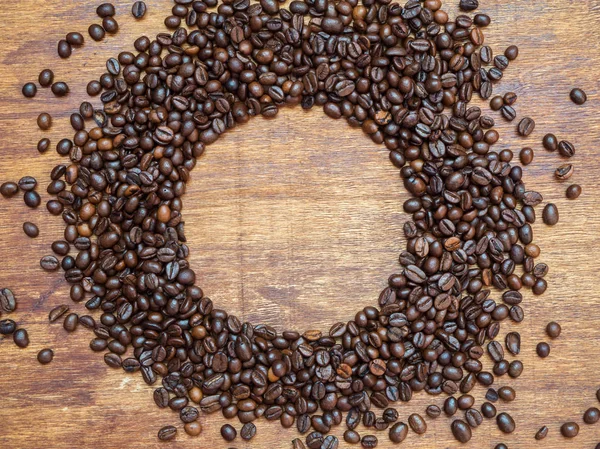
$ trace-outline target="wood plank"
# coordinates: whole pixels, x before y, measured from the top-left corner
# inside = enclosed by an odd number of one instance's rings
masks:
[[[250,321],[268,323],[280,329],[328,328],[334,321],[351,319],[358,309],[374,303],[389,274],[398,271],[397,254],[405,244],[401,230],[406,217],[401,206],[407,196],[385,150],[345,123],[326,118],[322,112],[289,108],[273,120],[256,119],[233,131],[209,148],[194,171],[183,203],[192,264],[199,274],[200,284],[216,304]],[[593,448],[600,440],[600,427],[583,425],[581,415],[589,406],[599,406],[594,394],[600,383],[600,295],[596,286],[600,262],[599,171],[600,123],[597,116],[600,88],[600,4],[599,0],[530,2],[521,0],[484,0],[480,11],[491,14],[494,23],[486,31],[486,39],[498,54],[509,44],[518,44],[521,50],[497,90],[518,92],[517,113],[535,118],[538,126],[529,139],[518,138],[512,125],[497,119],[502,138],[496,148],[518,149],[529,144],[537,151],[534,162],[525,171],[526,182],[560,207],[561,223],[550,229],[539,222],[534,225],[537,241],[550,268],[548,292],[541,297],[525,296],[526,320],[519,325],[503,326],[522,333],[525,371],[521,379],[497,379],[496,386],[507,384],[517,388],[518,399],[510,404],[497,403],[499,411],[509,411],[517,421],[517,432],[504,437],[491,421],[476,429],[469,448],[492,448],[502,440],[511,448]],[[68,337],[59,323],[48,326],[47,313],[55,305],[68,302],[68,287],[58,274],[45,274],[38,268],[39,257],[50,253],[49,244],[61,235],[61,223],[41,210],[29,211],[19,199],[0,199],[0,287],[11,287],[20,300],[14,318],[30,332],[31,346],[18,350],[8,338],[0,342],[0,390],[4,399],[0,412],[0,448],[161,447],[155,434],[162,425],[179,423],[176,414],[154,407],[151,389],[137,376],[110,369],[88,347],[89,333],[81,328]],[[172,6],[168,0],[149,0],[147,18],[136,22],[129,13],[131,2],[117,2],[120,33],[96,44],[86,35],[86,45],[65,62],[56,56],[56,42],[68,31],[84,31],[95,21],[96,2],[47,0],[43,3],[23,0],[0,7],[0,137],[0,183],[29,174],[40,180],[39,192],[45,192],[49,170],[62,159],[52,152],[39,156],[34,146],[44,134],[55,142],[68,134],[68,116],[83,99],[87,81],[102,74],[106,58],[131,47],[135,37],[165,30],[161,22]],[[553,181],[553,170],[562,161],[541,149],[541,137],[551,131],[576,143],[574,182],[581,184],[585,193],[575,202],[564,198],[566,184]],[[72,88],[68,98],[57,99],[42,88],[34,100],[23,99],[19,88],[48,66]],[[418,449],[460,447],[449,432],[450,419],[442,417],[428,423],[430,431],[422,437],[411,434],[404,445]],[[286,448],[297,433],[261,419],[257,436],[250,445],[236,440],[236,448]],[[218,434],[224,418],[201,416],[205,429],[200,439],[189,438],[181,431],[172,448],[227,447]],[[555,318],[564,328],[548,359],[537,359],[534,346],[544,338],[544,325]],[[398,404],[401,420],[433,403],[441,405],[444,398],[418,394],[410,404]],[[582,424],[579,438],[569,443],[558,434],[561,422],[572,419]],[[585,89],[590,100],[583,108],[572,105],[567,94],[574,85]],[[55,126],[46,134],[35,127],[35,119],[42,110],[52,113]],[[49,366],[40,366],[34,357],[43,346],[55,348],[56,358]],[[30,241],[20,229],[24,220],[35,221],[41,228],[40,238]],[[541,443],[532,438],[540,426],[549,425],[551,434]],[[391,446],[382,432],[379,447]],[[84,312],[83,304],[72,304],[73,311]]]

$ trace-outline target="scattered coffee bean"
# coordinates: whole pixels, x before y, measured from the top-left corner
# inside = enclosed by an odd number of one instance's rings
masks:
[[[559,220],[559,214],[558,209],[554,203],[548,203],[543,210],[543,219],[544,223],[548,225],[553,226],[557,224]]]
[[[109,16],[114,16],[116,12],[113,4],[109,3],[101,3],[96,9],[96,13],[100,18],[111,17]]]
[[[461,10],[466,11],[472,11],[478,8],[479,4],[478,0],[460,0],[459,6]]]
[[[472,437],[471,427],[467,423],[462,420],[456,420],[452,422],[451,427],[452,433],[455,439],[461,443],[465,443],[469,441]]]
[[[366,435],[362,437],[361,442],[361,446],[366,449],[372,449],[378,446],[378,440],[376,436],[372,435]]]
[[[58,41],[57,50],[58,54],[61,58],[65,59],[70,57],[72,53],[72,47],[67,40],[63,39],[62,39]]]
[[[574,438],[578,435],[579,431],[579,426],[577,423],[573,422],[567,422],[562,425],[560,429],[561,430],[561,434],[566,438]]]
[[[24,329],[17,329],[13,334],[13,340],[16,345],[20,348],[25,348],[29,345],[29,341],[28,332]]]
[[[54,74],[52,70],[48,69],[43,69],[40,73],[38,77],[38,81],[41,87],[49,87],[52,85],[54,78]]]
[[[50,349],[43,349],[38,353],[37,358],[38,362],[43,365],[49,364],[53,359],[54,355],[53,351]]]
[[[11,182],[4,182],[0,187],[0,193],[3,197],[8,198],[10,198],[17,194],[19,190],[17,183]]]
[[[518,46],[512,45],[508,47],[507,47],[504,54],[510,61],[517,59],[519,52]]]
[[[98,42],[99,41],[103,40],[105,36],[105,31],[103,27],[97,24],[92,24],[88,29],[88,33],[93,40]]]
[[[502,97],[498,95],[499,96],[494,96],[490,101],[490,107],[493,111],[497,111],[501,109],[504,105],[504,101]]]
[[[438,406],[434,405],[431,405],[426,408],[426,414],[431,418],[436,418],[440,416],[441,414],[441,410]]]
[[[599,409],[595,407],[590,407],[592,408],[587,409],[583,416],[583,421],[587,424],[596,424],[600,419],[600,411]]]
[[[556,178],[560,180],[566,180],[570,178],[573,174],[574,172],[574,168],[572,164],[563,164],[556,169],[555,174]]]
[[[23,198],[26,205],[31,208],[37,208],[41,203],[41,199],[38,193],[34,191],[28,191],[24,193],[24,197]]]
[[[544,439],[547,435],[549,430],[547,426],[544,426],[540,428],[535,435],[535,439],[539,441],[540,440]]]
[[[63,324],[63,328],[68,332],[72,332],[76,330],[79,321],[78,320],[78,315],[75,313],[69,313],[65,318]]]
[[[23,222],[23,228],[24,232],[28,237],[32,238],[36,238],[39,234],[39,228],[33,223],[29,222],[25,222],[24,224]]]
[[[521,163],[525,166],[530,164],[533,162],[534,156],[534,152],[532,148],[526,147],[521,150],[519,155]]]
[[[508,92],[504,94],[503,99],[504,104],[511,106],[515,104],[518,98],[517,94],[513,92]]]
[[[202,431],[202,427],[199,421],[192,421],[194,422],[185,423],[184,426],[184,431],[189,435],[194,437],[199,435]]]
[[[16,329],[16,324],[14,320],[8,319],[2,319],[4,320],[0,320],[0,334],[3,335],[9,335],[13,333]]]
[[[409,427],[403,422],[398,422],[391,427],[389,431],[389,439],[394,443],[399,443],[405,440],[408,434]]]
[[[498,427],[501,432],[508,434],[514,432],[516,427],[515,423],[513,419],[509,414],[503,412],[498,414],[496,418]]]
[[[575,148],[573,144],[571,142],[563,140],[559,142],[558,147],[558,151],[561,156],[568,158],[573,157],[575,154]]]
[[[572,102],[578,105],[583,105],[587,100],[587,96],[585,92],[581,89],[577,88],[575,88],[571,90],[570,94],[570,98]]]
[[[547,343],[543,342],[539,342],[536,348],[537,355],[541,358],[545,358],[549,356],[550,352],[550,347]]]
[[[132,14],[134,18],[139,19],[143,18],[146,13],[147,8],[145,3],[142,1],[135,1],[132,7]]]
[[[252,423],[245,423],[240,431],[240,435],[242,439],[246,441],[250,441],[256,434],[256,426]]]
[[[516,332],[510,332],[506,335],[505,339],[505,343],[508,350],[514,355],[518,355],[520,352],[520,334]]]
[[[38,117],[37,119],[37,123],[38,127],[42,130],[49,130],[52,125],[52,118],[50,114],[46,113],[41,113]]]
[[[58,97],[62,97],[67,95],[69,93],[69,89],[68,85],[64,82],[56,82],[51,85],[51,90],[54,95]]]
[[[38,142],[37,147],[38,152],[42,154],[46,152],[49,149],[51,141],[47,138],[43,138]]]
[[[25,83],[22,88],[22,94],[27,98],[34,98],[37,92],[37,87],[34,83],[31,82]]]
[[[50,322],[54,322],[57,320],[66,313],[69,309],[70,308],[66,305],[60,305],[58,306],[53,308],[49,313],[49,320]]]
[[[228,424],[226,424],[221,427],[221,431],[220,432],[223,439],[228,442],[235,440],[237,433],[236,429],[232,426]]]
[[[550,133],[545,135],[542,142],[545,149],[552,152],[556,151],[558,148],[558,141],[557,137],[553,134],[550,134]]]
[[[528,136],[532,133],[535,128],[535,121],[528,117],[524,117],[519,123],[517,128],[518,132],[521,136]]]
[[[568,187],[566,191],[566,197],[569,199],[576,199],[581,195],[582,191],[582,190],[581,186],[577,184],[573,184]]]
[[[513,388],[506,386],[502,387],[498,389],[498,394],[500,398],[501,399],[507,402],[511,402],[515,400],[516,396],[516,392]]]
[[[164,427],[159,430],[158,435],[159,440],[163,441],[167,441],[172,440],[176,437],[177,432],[177,428],[174,426],[170,425]]]
[[[497,412],[497,410],[495,406],[489,402],[484,402],[481,406],[481,412],[485,418],[490,419],[496,416]]]
[[[40,264],[41,268],[47,271],[53,271],[57,270],[59,266],[59,262],[57,258],[55,256],[49,255],[50,256],[45,256],[40,259]]]
[[[408,421],[409,425],[414,432],[418,434],[423,434],[425,433],[427,429],[427,425],[425,420],[418,414],[411,414],[408,419]]]
[[[105,17],[102,22],[102,28],[109,34],[114,34],[118,32],[119,27],[117,21],[112,17]]]
[[[554,339],[559,337],[561,333],[561,327],[559,323],[555,322],[551,322],[547,324],[546,328],[546,332],[549,337]]]

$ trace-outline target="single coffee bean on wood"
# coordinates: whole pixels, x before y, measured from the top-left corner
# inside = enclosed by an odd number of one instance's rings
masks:
[[[22,88],[22,94],[27,98],[34,98],[37,92],[37,87],[34,83],[31,82],[25,83]]]
[[[43,349],[37,354],[37,359],[39,363],[44,365],[48,364],[52,361],[54,356],[54,352],[50,349]]]
[[[571,90],[570,94],[570,98],[572,102],[578,105],[583,105],[587,100],[587,96],[585,92],[581,89],[577,88],[575,88]]]
[[[579,431],[579,426],[577,423],[573,422],[567,422],[562,425],[560,429],[561,430],[561,434],[566,438],[574,438],[578,435]]]

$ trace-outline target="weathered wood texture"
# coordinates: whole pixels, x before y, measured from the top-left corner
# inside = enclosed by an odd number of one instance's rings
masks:
[[[185,197],[185,216],[192,263],[207,294],[221,306],[255,323],[262,322],[281,328],[328,328],[334,321],[350,319],[360,308],[374,303],[389,274],[398,270],[397,253],[404,247],[402,202],[407,198],[396,171],[387,160],[387,152],[341,121],[328,120],[321,111],[305,112],[297,108],[282,111],[274,121],[255,119],[210,147],[195,169]],[[600,251],[599,172],[600,123],[597,110],[600,99],[600,0],[570,1],[483,0],[481,11],[491,14],[494,21],[487,31],[487,40],[497,53],[510,44],[518,44],[522,50],[496,91],[518,93],[517,113],[534,117],[538,127],[529,139],[518,138],[512,126],[497,116],[502,139],[496,147],[517,150],[528,145],[536,150],[535,162],[526,169],[527,182],[560,208],[561,222],[551,229],[538,222],[534,227],[543,260],[551,266],[548,292],[540,298],[527,295],[523,305],[527,316],[522,324],[505,326],[522,332],[525,372],[519,380],[497,379],[496,386],[508,384],[518,389],[518,399],[509,405],[498,403],[499,411],[509,411],[519,423],[515,434],[503,437],[492,421],[475,430],[470,448],[492,448],[502,440],[512,448],[593,448],[600,440],[600,426],[585,426],[580,418],[585,409],[598,404],[594,394],[600,383],[600,295],[597,289]],[[31,343],[28,349],[17,349],[10,339],[0,340],[0,448],[161,447],[155,436],[160,426],[179,422],[176,414],[154,407],[151,389],[138,376],[109,369],[88,347],[89,333],[82,329],[68,336],[59,323],[48,325],[47,314],[52,307],[68,301],[68,287],[58,274],[43,274],[37,263],[62,231],[59,220],[48,217],[43,208],[30,212],[19,199],[0,199],[0,286],[14,289],[20,304],[14,318],[30,332]],[[50,136],[54,144],[68,133],[68,116],[84,98],[85,84],[102,73],[105,58],[131,48],[135,36],[163,31],[162,19],[172,6],[169,0],[150,0],[147,18],[136,22],[129,14],[131,2],[117,2],[120,33],[96,44],[86,35],[86,45],[65,62],[56,56],[56,42],[69,30],[85,32],[90,23],[99,22],[94,12],[97,2],[69,0],[0,2],[0,181],[15,180],[28,173],[38,178],[45,193],[49,170],[61,160],[53,151],[40,156],[34,148],[41,136]],[[566,185],[553,181],[553,169],[561,162],[558,156],[541,150],[541,137],[549,130],[577,145],[575,182],[582,184],[585,193],[574,203],[564,198]],[[23,99],[19,88],[46,67],[54,69],[57,79],[68,81],[73,93],[59,100],[42,88],[34,100]],[[443,417],[428,423],[430,431],[421,438],[412,433],[403,445],[415,448],[458,448],[449,431],[450,419]],[[286,448],[297,433],[260,420],[258,435],[250,445],[238,441],[235,447]],[[222,418],[203,416],[204,436],[193,440],[182,433],[169,447],[229,447],[218,436]],[[553,353],[544,361],[535,356],[535,343],[545,339],[544,325],[553,318],[563,324],[563,335],[551,344]],[[433,403],[440,405],[444,398],[418,394],[410,404],[398,404],[401,420]],[[569,443],[559,435],[559,424],[572,419],[582,424],[579,438]],[[581,108],[570,103],[567,92],[575,85],[586,89],[590,101]],[[43,110],[53,113],[54,127],[44,134],[35,127],[35,117]],[[26,219],[40,224],[41,236],[34,241],[24,236],[20,226]],[[54,363],[41,367],[34,357],[42,347],[55,348]],[[549,425],[551,434],[541,443],[532,438],[541,425]],[[380,447],[392,446],[382,433]],[[84,312],[84,305],[71,305],[74,311]]]

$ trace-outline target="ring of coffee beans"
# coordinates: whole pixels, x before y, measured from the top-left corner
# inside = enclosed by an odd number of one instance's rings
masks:
[[[193,423],[199,414],[217,412],[246,424],[262,416],[308,434],[308,447],[321,447],[325,435],[347,414],[348,438],[358,441],[354,428],[361,421],[382,431],[399,418],[389,404],[408,400],[421,389],[433,395],[467,393],[478,383],[489,386],[495,375],[484,370],[481,359],[486,341],[495,339],[503,319],[523,320],[521,287],[528,286],[538,295],[545,290],[546,265],[534,263],[540,251],[533,241],[534,207],[543,200],[540,194],[526,189],[520,167],[509,164],[513,153],[489,151],[498,138],[493,119],[469,103],[474,92],[486,99],[517,52],[516,47],[494,60],[481,30],[490,23],[488,15],[459,15],[451,22],[438,0],[410,1],[403,6],[392,2],[295,0],[284,10],[276,0],[223,2],[194,0],[176,3],[176,14],[164,22],[176,30],[135,40],[136,54],[124,51],[107,62],[107,72],[88,86],[88,93],[99,95],[104,107],[96,110],[86,101],[70,119],[76,135],[57,144],[57,151],[71,161],[53,168],[49,211],[65,221],[64,242],[54,242],[74,300],[102,313],[99,323],[88,314],[79,319],[96,334],[90,348],[105,352],[106,364],[141,374],[149,385],[162,381],[154,396],[157,405],[179,411],[184,423]],[[216,142],[221,134],[257,115],[274,118],[281,106],[298,104],[307,109],[321,105],[328,116],[361,128],[377,144],[385,144],[411,196],[403,209],[413,217],[403,226],[409,244],[399,257],[402,267],[379,296],[378,305],[361,308],[350,321],[337,323],[325,334],[318,330],[277,332],[271,326],[246,323],[216,307],[197,285],[194,270],[189,267],[181,200],[191,170],[208,145]],[[473,414],[453,430],[460,441],[466,441],[481,417]],[[493,340],[488,347],[498,376],[507,363],[501,345]],[[422,433],[427,425],[418,414],[408,420],[413,431]],[[389,432],[393,441],[401,441],[408,427],[397,424]],[[170,426],[159,433],[160,439],[173,439],[177,428]],[[507,349],[518,355],[520,339],[511,337]],[[492,287],[504,291],[501,302],[490,298]],[[129,345],[134,347],[133,357],[122,359]],[[523,265],[524,276],[515,275],[515,266]],[[86,131],[85,123],[92,118],[97,125]],[[78,251],[77,257],[66,255],[71,245]],[[380,419],[370,409],[386,409]],[[463,8],[471,10],[477,2],[468,1]],[[178,25],[184,17],[189,30]]]

